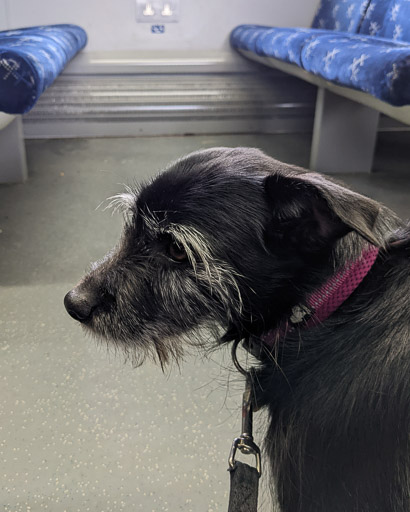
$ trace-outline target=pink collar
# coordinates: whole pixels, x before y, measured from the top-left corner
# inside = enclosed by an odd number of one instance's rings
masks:
[[[364,250],[358,259],[348,263],[329,278],[323,285],[308,296],[305,304],[298,304],[292,310],[292,316],[280,326],[267,332],[261,336],[262,341],[267,345],[271,347],[288,332],[292,332],[299,323],[302,328],[309,328],[321,323],[337,310],[340,306],[356,289],[371,269],[379,253],[379,249],[375,245],[371,245]]]

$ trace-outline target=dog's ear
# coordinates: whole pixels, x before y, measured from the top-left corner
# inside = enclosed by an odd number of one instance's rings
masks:
[[[295,168],[293,172],[272,174],[267,177],[264,182],[266,196],[272,213],[272,219],[267,231],[267,237],[288,241],[308,251],[315,251],[327,246],[353,229],[368,241],[376,245],[381,245],[381,240],[375,230],[375,226],[381,207],[377,202],[350,190],[334,181],[314,172],[298,172]]]

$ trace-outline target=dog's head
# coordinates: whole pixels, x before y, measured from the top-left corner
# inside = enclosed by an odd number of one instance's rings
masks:
[[[180,340],[197,329],[211,324],[221,326],[237,337],[269,328],[300,299],[311,281],[319,278],[331,263],[338,241],[350,232],[356,233],[356,239],[382,245],[386,228],[380,221],[380,205],[321,175],[281,163],[255,149],[241,148],[216,148],[191,154],[173,164],[149,184],[137,191],[130,189],[114,198],[112,204],[125,210],[125,225],[119,244],[103,259],[96,263],[80,283],[65,296],[65,304],[69,313],[95,335],[117,342],[139,360],[148,352],[157,354],[162,364],[172,356],[178,357],[183,349]]]

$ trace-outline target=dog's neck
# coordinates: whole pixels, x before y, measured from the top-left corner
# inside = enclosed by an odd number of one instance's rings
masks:
[[[307,295],[306,299],[302,303],[295,305],[292,309],[292,314],[278,326],[261,335],[261,340],[268,346],[272,346],[287,333],[292,331],[297,328],[308,329],[313,327],[322,323],[334,313],[352,294],[370,271],[379,253],[379,249],[373,245],[368,245],[359,256],[347,262],[327,279],[327,281]]]

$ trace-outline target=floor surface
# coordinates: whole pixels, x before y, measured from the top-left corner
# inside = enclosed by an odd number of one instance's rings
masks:
[[[227,507],[229,479],[226,469],[231,440],[240,432],[240,398],[243,383],[233,371],[227,352],[216,352],[206,358],[202,355],[191,355],[181,366],[165,373],[150,362],[135,370],[117,354],[85,337],[81,329],[66,313],[63,307],[63,295],[79,280],[90,262],[102,257],[115,243],[121,226],[121,217],[98,207],[104,199],[122,190],[122,185],[149,178],[168,162],[190,151],[211,146],[256,146],[285,161],[307,165],[310,141],[306,135],[247,136],[248,135],[120,139],[93,139],[28,141],[27,148],[30,178],[26,184],[0,187],[0,347],[1,413],[0,444],[1,477],[0,506],[5,512],[48,511],[54,512],[187,511],[198,512],[225,511]],[[410,217],[410,147],[408,134],[386,134],[379,140],[374,175],[344,177],[354,188],[383,202],[405,217]],[[262,494],[260,511],[269,510],[268,498]],[[255,421],[259,426],[262,422],[257,414]]]

